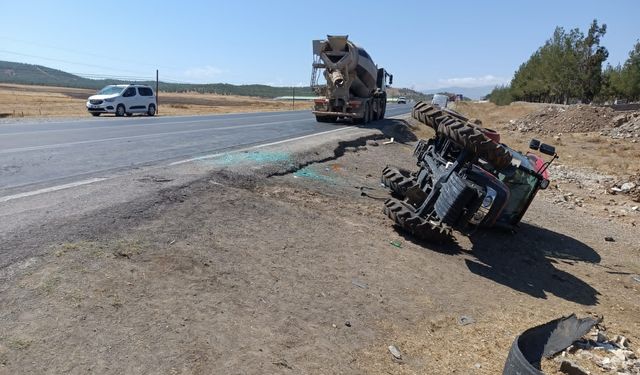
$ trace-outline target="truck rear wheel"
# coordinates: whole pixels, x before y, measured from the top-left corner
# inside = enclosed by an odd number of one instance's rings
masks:
[[[316,115],[316,120],[317,122],[328,123],[333,123],[337,122],[337,117],[333,116],[320,116]]]
[[[372,116],[372,110],[371,106],[369,102],[366,102],[364,112],[364,124],[369,124],[367,123],[371,122]]]

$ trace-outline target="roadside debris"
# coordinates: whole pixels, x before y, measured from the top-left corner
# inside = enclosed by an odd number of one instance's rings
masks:
[[[603,239],[607,242],[615,242],[615,239],[614,238],[610,236],[607,236]]]
[[[142,182],[149,182],[162,183],[169,182],[173,181],[173,179],[155,176],[144,176],[144,177],[137,179],[137,181]]]
[[[401,242],[397,240],[392,240],[394,241],[390,241],[390,244],[395,247],[400,248],[402,248],[402,244]]]
[[[394,345],[387,346],[389,351],[396,360],[401,360],[402,358],[402,354],[398,348]]]
[[[360,288],[364,289],[368,289],[368,284],[367,284],[356,279],[352,279],[352,284]]]
[[[391,140],[383,142],[383,145],[386,145],[394,143],[394,137],[390,138],[390,139]]]
[[[630,342],[625,336],[608,334],[601,318],[591,318],[577,319],[574,314],[527,330],[515,340],[510,351],[504,370],[503,375],[520,374],[528,374],[561,373],[573,375],[593,374],[597,371],[619,374],[640,374],[640,361],[637,354],[630,347]]]
[[[530,374],[543,374],[541,371],[541,361],[543,357],[548,358],[562,351],[587,333],[594,326],[601,320],[590,317],[579,319],[573,314],[567,317],[563,317],[535,327],[528,329],[515,339],[512,345],[502,375]]]
[[[475,321],[472,317],[463,315],[458,318],[458,324],[462,325],[463,326],[475,323]]]

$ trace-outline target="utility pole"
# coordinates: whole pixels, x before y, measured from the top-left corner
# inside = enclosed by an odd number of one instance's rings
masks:
[[[293,93],[292,106],[292,110],[295,110],[295,86],[292,87]]]
[[[159,72],[157,68],[156,70],[156,93],[155,91],[156,97],[156,114],[158,113],[158,109],[159,105],[158,104],[159,86]]]

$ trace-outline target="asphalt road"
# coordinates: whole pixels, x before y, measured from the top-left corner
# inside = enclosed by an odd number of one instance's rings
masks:
[[[41,122],[8,124],[0,125],[0,197],[101,176],[130,169],[180,160],[187,158],[288,139],[341,128],[348,125],[317,123],[310,111],[292,111],[288,112],[274,112],[178,117],[141,117],[123,118],[105,117],[59,122]],[[411,105],[390,105],[387,109],[387,117],[404,114],[410,111]]]

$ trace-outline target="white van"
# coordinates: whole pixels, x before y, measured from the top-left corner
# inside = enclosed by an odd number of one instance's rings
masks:
[[[435,94],[432,99],[431,104],[439,106],[441,108],[446,108],[449,100],[449,98],[447,95],[439,94]]]
[[[157,106],[156,95],[149,86],[136,84],[129,85],[110,85],[105,87],[95,95],[89,97],[86,103],[87,110],[94,116],[98,116],[102,113],[113,113],[118,117],[126,115],[130,116],[134,113],[144,113],[150,116],[155,116]]]

